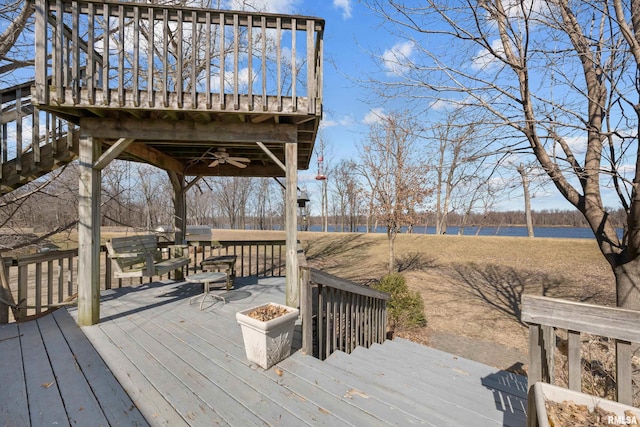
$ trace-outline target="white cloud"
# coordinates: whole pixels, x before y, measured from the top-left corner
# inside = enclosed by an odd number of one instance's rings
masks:
[[[365,116],[362,122],[365,124],[372,124],[380,122],[386,115],[383,109],[381,108],[375,108],[371,110],[370,110]]]
[[[324,119],[322,121],[320,125],[323,128],[327,128],[339,126],[343,126],[343,127],[352,125],[354,122],[353,117],[349,116],[344,116],[337,119],[330,118]]]
[[[414,50],[414,44],[409,41],[407,42],[399,43],[393,46],[392,48],[385,51],[382,56],[383,63],[384,67],[388,70],[388,74],[393,75],[401,75],[405,73],[408,67],[409,62]]]
[[[342,18],[346,20],[347,19],[351,18],[352,15],[351,10],[351,1],[349,0],[333,0],[333,4],[334,8],[342,9]]]
[[[472,63],[472,69],[477,70],[487,70],[499,65],[501,62],[494,55],[504,55],[504,50],[500,39],[495,39],[491,44],[491,49],[493,50],[493,54],[489,49],[483,49],[473,58]]]

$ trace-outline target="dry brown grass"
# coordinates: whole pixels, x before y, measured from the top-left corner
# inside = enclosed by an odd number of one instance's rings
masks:
[[[423,295],[428,326],[422,334],[439,333],[456,335],[499,344],[527,353],[527,333],[519,318],[519,299],[523,293],[540,294],[604,305],[613,305],[615,301],[614,276],[593,240],[581,239],[557,239],[468,236],[398,235],[396,245],[396,255],[400,269],[406,276],[408,285]],[[299,233],[311,264],[331,273],[361,283],[380,279],[387,271],[388,246],[385,234],[317,233]]]

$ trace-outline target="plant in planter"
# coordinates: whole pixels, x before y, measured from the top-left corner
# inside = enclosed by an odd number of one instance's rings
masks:
[[[248,359],[266,370],[290,355],[294,327],[300,310],[275,303],[269,303],[241,311],[236,313],[236,318],[241,327],[246,354]]]

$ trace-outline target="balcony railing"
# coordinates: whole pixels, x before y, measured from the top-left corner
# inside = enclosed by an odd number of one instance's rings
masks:
[[[162,109],[319,114],[322,83],[322,40],[324,21],[318,18],[168,6],[147,3],[83,0],[36,0],[36,89],[34,95],[39,104],[93,108]]]

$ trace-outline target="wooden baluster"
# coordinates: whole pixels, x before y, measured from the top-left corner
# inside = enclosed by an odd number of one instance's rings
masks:
[[[568,385],[571,390],[581,392],[581,378],[582,374],[581,351],[581,337],[579,331],[567,331],[568,335]]]
[[[35,99],[40,103],[47,104],[49,99],[48,59],[48,43],[36,43],[35,68]],[[36,10],[35,40],[48,40],[48,28],[49,6],[47,1],[43,0],[36,0],[35,6]]]
[[[220,41],[219,64],[219,76],[220,84],[219,82],[220,104],[220,110],[225,110],[226,106],[225,93],[225,53],[225,17],[224,13],[220,13]]]
[[[169,69],[168,59],[169,41],[170,43],[169,34],[168,9],[163,9],[163,56],[162,60],[163,84],[162,88],[163,92],[163,104],[165,108],[169,108],[169,92],[170,90],[168,80],[168,67]]]
[[[247,51],[248,62],[247,66],[248,70],[248,111],[254,111],[253,91],[253,69],[252,65],[253,59],[253,39],[252,32],[253,22],[252,15],[248,15],[247,20],[247,34],[248,42]]]
[[[33,110],[32,117],[32,140],[33,162],[38,165],[41,161],[40,144],[40,111],[36,106],[32,106]],[[0,169],[1,172],[1,166]]]
[[[64,48],[63,19],[63,5],[62,1],[58,0],[56,6],[56,28],[54,54],[54,60],[55,68],[53,74],[54,81],[56,86],[56,102],[63,104],[65,100],[65,96],[63,89],[65,73],[64,69],[63,52]]]
[[[240,43],[239,31],[238,14],[234,14],[233,17],[234,41],[233,42],[234,50],[233,48],[234,60],[233,89],[233,93],[234,111],[239,109],[238,77],[239,67],[239,41]]]
[[[125,50],[125,33],[124,10],[124,6],[119,4],[118,9],[119,26],[118,31],[119,42],[118,51],[118,105],[122,108],[125,104],[125,63],[125,58],[124,54]]]
[[[291,35],[292,42],[291,53],[291,95],[292,101],[291,112],[297,112],[297,102],[296,98],[297,76],[296,57],[297,53],[296,48],[297,21],[296,18],[292,18],[291,23],[292,34]]]
[[[177,107],[182,110],[183,106],[184,85],[183,70],[183,12],[180,8],[177,13],[177,38],[176,45],[177,49],[176,54],[176,65],[175,88],[177,99]]]
[[[196,109],[198,108],[197,94],[198,92],[197,78],[198,74],[197,72],[199,67],[198,60],[198,53],[200,49],[198,41],[198,37],[202,32],[198,29],[197,20],[197,15],[195,11],[192,11],[191,17],[192,27],[192,35],[191,58],[191,104],[192,104],[191,108]]]
[[[307,20],[306,30],[307,40],[307,96],[308,108],[307,110],[308,114],[315,114],[316,111],[315,106],[315,84],[314,86],[315,78],[315,47],[314,38],[315,20]]]
[[[71,53],[70,51],[71,59],[71,82],[70,80],[71,85],[72,97],[74,104],[80,104],[80,59],[79,36],[78,32],[80,28],[79,19],[79,7],[77,1],[72,1],[72,18]]]
[[[281,113],[283,109],[282,98],[282,62],[281,58],[282,52],[282,21],[281,17],[276,17],[276,39],[277,61],[277,111]]]
[[[212,108],[211,77],[211,52],[212,44],[211,46],[212,24],[212,17],[210,12],[206,12],[205,19],[205,59],[206,63],[205,70],[205,82],[206,104],[206,109],[209,110]]]
[[[17,303],[18,307],[16,321],[23,319],[27,316],[28,294],[28,274],[29,276],[28,263],[23,265],[19,265],[18,270],[18,299]]]
[[[22,100],[22,92],[19,87],[16,92],[15,108],[16,112],[16,165],[15,163],[16,172],[19,173],[22,171],[22,162],[23,140],[23,123]]]
[[[53,272],[54,268],[53,264],[53,260],[51,260],[47,262],[47,304],[49,305],[53,304],[53,297],[54,293],[53,284]]]
[[[148,29],[147,52],[146,52],[148,60],[147,69],[147,101],[150,108],[155,108],[154,83],[154,56],[155,24],[155,9],[152,7],[148,7]],[[109,281],[109,286],[111,286],[110,279]]]
[[[67,296],[72,296],[74,293],[74,276],[73,271],[74,271],[73,267],[74,265],[73,261],[73,257],[69,257],[67,260]]]
[[[632,357],[633,355],[632,346],[630,342],[619,340],[615,340],[616,358],[616,393],[617,401],[624,404],[632,406],[633,404],[632,377]]]
[[[42,310],[42,263],[38,262],[35,267],[36,271],[35,272],[35,308],[36,314],[40,314]]]
[[[134,36],[133,45],[133,67],[132,76],[133,104],[135,108],[140,106],[139,76],[140,71],[139,67],[140,53],[140,9],[138,6],[134,6],[133,27],[133,38]]]
[[[97,77],[95,47],[96,42],[95,37],[95,11],[93,3],[87,3],[88,25],[87,41],[88,45],[87,54],[87,83],[86,87],[88,104],[95,105],[95,81]]]
[[[262,84],[262,111],[268,111],[267,85],[267,70],[266,66],[267,52],[266,39],[267,41],[266,22],[266,17],[262,15],[261,20],[261,30],[262,52],[261,60],[262,64],[261,80]]]
[[[110,103],[110,95],[109,82],[110,78],[109,74],[110,54],[109,50],[110,48],[110,30],[109,26],[110,16],[110,8],[109,4],[102,4],[103,30],[102,38],[103,48],[102,89],[103,105],[108,106]]]

